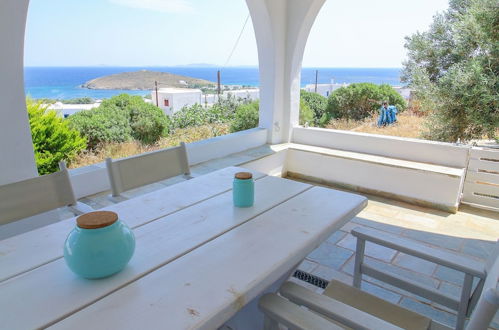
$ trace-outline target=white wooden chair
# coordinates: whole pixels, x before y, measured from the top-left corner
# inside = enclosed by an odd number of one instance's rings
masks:
[[[351,233],[358,238],[353,287],[334,280],[330,282],[322,295],[290,282],[285,283],[280,290],[280,295],[270,294],[263,296],[260,301],[260,308],[265,314],[266,329],[277,329],[278,324],[282,324],[292,329],[334,329],[334,327],[360,329],[431,329],[442,330],[450,328],[436,321],[383,300],[360,290],[361,276],[365,274],[441,304],[458,311],[456,329],[464,329],[466,316],[471,316],[466,329],[473,330],[487,329],[499,307],[499,292],[498,288],[499,270],[499,242],[489,260],[484,263],[442,250],[433,248],[393,235],[367,228],[355,228]],[[465,275],[461,296],[459,300],[453,297],[436,292],[417,283],[403,279],[365,264],[363,260],[366,241],[371,241],[456,270],[462,271]],[[473,291],[473,277],[480,278],[477,285]],[[328,327],[323,327],[324,320],[328,322]]]
[[[61,161],[60,166],[60,171],[54,173],[33,178],[0,186],[0,240],[5,238],[38,228],[52,222],[60,220],[57,215],[52,217],[48,222],[40,217],[32,217],[58,208],[67,207],[76,215],[82,214],[93,210],[92,208],[84,204],[77,202],[70,180],[68,170],[65,163]]]
[[[119,202],[127,199],[120,193],[142,186],[170,178],[182,174],[190,179],[190,171],[185,143],[182,142],[179,146],[146,153],[117,160],[113,160],[107,157],[106,162],[112,193],[110,200],[114,202]]]

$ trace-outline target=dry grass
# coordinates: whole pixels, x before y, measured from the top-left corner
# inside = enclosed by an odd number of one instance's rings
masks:
[[[210,138],[229,133],[229,124],[215,124],[213,125],[207,125],[196,127],[191,127],[183,129],[178,129],[167,137],[161,138],[155,145],[143,145],[137,141],[133,141],[121,143],[110,143],[101,145],[96,150],[83,152],[71,163],[70,168],[76,168],[91,165],[96,163],[103,162],[107,157],[116,158],[121,158],[178,145],[182,142],[188,143]]]
[[[407,111],[400,114],[397,118],[398,120],[396,124],[385,127],[377,127],[377,116],[358,121],[346,120],[333,120],[325,127],[331,129],[348,130],[358,132],[404,137],[413,138],[420,138],[423,127],[422,128],[425,117],[423,117],[415,114],[409,111]]]

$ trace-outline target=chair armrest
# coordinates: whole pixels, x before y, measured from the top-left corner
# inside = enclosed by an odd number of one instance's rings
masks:
[[[416,257],[475,276],[484,279],[486,275],[485,264],[481,262],[456,254],[447,251],[422,244],[409,239],[405,239],[398,236],[370,228],[362,227],[356,227],[350,232],[358,239],[369,241]]]
[[[79,202],[77,202],[77,203],[73,205],[69,205],[68,208],[76,215],[80,215],[86,213],[95,211],[93,208],[83,203]]]
[[[387,330],[402,329],[394,325],[376,317],[327,296],[316,293],[294,283],[290,282],[285,282],[280,289],[280,294],[296,304],[304,306],[314,311],[338,322],[348,327],[356,329],[385,329]]]
[[[279,330],[278,324],[282,324],[289,328],[301,330],[316,329],[321,329],[342,330],[343,328],[318,315],[300,307],[285,299],[273,293],[263,295],[259,302],[259,308],[265,315],[273,321],[272,326],[271,326],[266,323],[265,330]]]

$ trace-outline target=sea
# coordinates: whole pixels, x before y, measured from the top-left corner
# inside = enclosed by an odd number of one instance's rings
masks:
[[[43,98],[58,99],[67,99],[85,97],[90,97],[96,99],[104,99],[123,93],[138,95],[145,95],[151,92],[144,90],[139,91],[125,90],[94,90],[80,87],[87,81],[104,76],[118,73],[144,70],[167,72],[216,82],[218,67],[199,67],[183,66],[161,67],[114,67],[102,66],[100,67],[25,67],[24,71],[25,87],[26,94],[35,99]],[[379,84],[402,85],[400,78],[400,68],[316,68],[308,67],[301,70],[301,86],[315,83],[316,70],[318,72],[318,83],[345,83],[368,82]],[[227,85],[259,86],[259,76],[258,67],[227,67],[221,69],[221,84]]]

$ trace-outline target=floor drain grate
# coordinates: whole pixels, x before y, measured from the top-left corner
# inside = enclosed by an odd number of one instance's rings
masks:
[[[300,270],[296,270],[293,275],[293,277],[323,289],[325,289],[329,283],[330,282],[322,278],[311,274]]]

